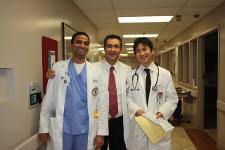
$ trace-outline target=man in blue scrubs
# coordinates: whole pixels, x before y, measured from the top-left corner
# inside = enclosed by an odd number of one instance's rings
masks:
[[[47,92],[43,100],[40,118],[40,125],[39,134],[40,140],[48,145],[46,149],[57,150],[92,150],[100,148],[104,142],[104,135],[108,135],[108,109],[106,108],[107,102],[105,102],[104,93],[102,89],[101,76],[93,65],[87,62],[85,58],[89,48],[90,38],[85,32],[78,32],[73,35],[71,42],[72,50],[72,58],[64,61],[57,62],[53,67],[55,71],[55,78],[48,81]]]

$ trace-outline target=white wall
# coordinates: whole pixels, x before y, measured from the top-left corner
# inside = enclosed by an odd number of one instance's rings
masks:
[[[38,126],[40,106],[38,106],[32,109],[29,109],[28,104],[28,83],[31,81],[39,81],[42,88],[42,64],[41,53],[42,49],[41,40],[41,36],[46,36],[59,41],[58,46],[60,59],[62,55],[61,47],[61,21],[65,22],[77,30],[89,32],[92,42],[96,42],[97,32],[96,28],[81,12],[72,2],[71,0],[22,0],[18,1],[8,0],[0,0],[0,68],[11,68],[9,82],[4,80],[8,78],[4,73],[4,69],[0,71],[0,87],[3,88],[9,84],[13,86],[9,89],[14,89],[14,92],[9,92],[9,94],[2,96],[0,91],[0,150],[10,150],[18,145],[30,137],[38,131]]]
[[[223,2],[223,3],[208,14],[195,23],[180,34],[162,48],[162,50],[167,48],[168,47],[172,47],[176,46],[180,43],[193,39],[215,28],[219,27],[219,51],[218,61],[219,59],[218,68],[218,77],[219,75],[218,82],[218,87],[217,112],[217,142],[218,146],[222,149],[225,149],[225,131],[223,127],[225,123],[225,91],[224,93],[225,85],[225,78],[224,80],[225,72],[224,68],[225,64],[225,33],[225,20],[224,22],[225,14],[225,2]],[[199,109],[201,106],[202,102],[197,101],[193,103],[192,108],[192,114],[195,115],[194,117],[196,121],[194,124],[198,123],[200,122],[196,122],[203,119],[199,116]],[[201,99],[196,99],[199,100]]]

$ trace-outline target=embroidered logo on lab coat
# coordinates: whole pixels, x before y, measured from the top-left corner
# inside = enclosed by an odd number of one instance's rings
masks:
[[[93,96],[97,96],[98,94],[98,88],[96,86],[94,89],[93,87],[92,94]]]

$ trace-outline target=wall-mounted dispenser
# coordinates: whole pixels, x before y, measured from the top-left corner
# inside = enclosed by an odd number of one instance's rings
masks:
[[[29,83],[29,107],[31,108],[35,107],[39,102],[40,104],[42,100],[40,86],[38,81],[33,81]]]

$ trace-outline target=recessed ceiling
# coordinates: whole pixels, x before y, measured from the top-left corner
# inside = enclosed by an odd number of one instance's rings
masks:
[[[158,33],[159,35],[156,40],[152,38],[155,49],[159,48],[174,37],[181,32],[186,28],[205,15],[219,4],[225,0],[137,0],[77,0],[73,0],[73,1],[93,23],[98,29],[98,35],[99,43],[103,44],[104,37],[109,34],[116,34],[122,37],[123,34],[129,34]],[[145,16],[167,16],[170,15],[174,16],[181,15],[181,21],[177,21],[175,16],[170,22],[166,23],[133,23],[119,24],[117,17]],[[133,42],[134,39],[123,39],[123,43]],[[199,18],[192,17],[195,14],[199,14]],[[124,45],[124,49],[126,48]]]

